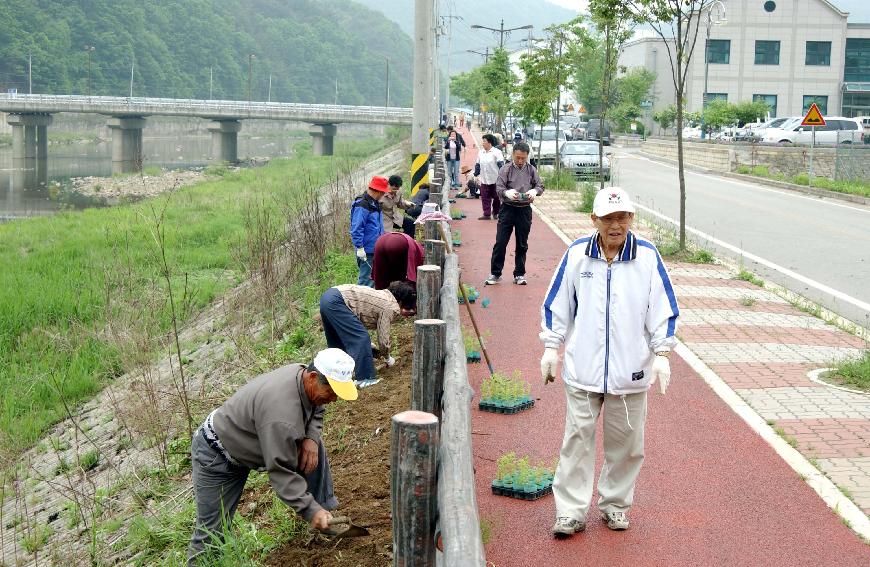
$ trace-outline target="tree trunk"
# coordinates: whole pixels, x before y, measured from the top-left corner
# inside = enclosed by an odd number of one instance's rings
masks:
[[[612,49],[610,37],[611,28],[609,24],[605,26],[605,70],[603,75],[602,110],[599,120],[599,128],[598,132],[599,142],[599,190],[604,189],[603,157],[604,153],[603,148],[603,133],[609,101],[609,90],[611,70],[610,62],[612,55],[611,51]]]
[[[682,71],[683,58],[682,27],[682,21],[677,22],[677,42],[675,48],[677,55],[676,59],[677,79],[676,83],[677,113],[676,117],[677,123],[677,147],[678,175],[680,195],[679,234],[679,247],[681,251],[686,249],[685,221],[686,211],[686,193],[684,169],[684,157],[682,131],[683,127],[683,101],[685,82]]]
[[[543,124],[540,125],[539,132],[537,154],[536,163],[536,167],[540,167],[541,147],[542,140]]]

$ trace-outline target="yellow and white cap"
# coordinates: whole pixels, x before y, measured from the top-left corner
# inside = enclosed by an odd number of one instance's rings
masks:
[[[358,392],[353,380],[353,373],[355,365],[353,358],[342,350],[337,348],[329,348],[318,352],[314,359],[314,365],[325,377],[333,390],[339,398],[352,401],[358,399]]]

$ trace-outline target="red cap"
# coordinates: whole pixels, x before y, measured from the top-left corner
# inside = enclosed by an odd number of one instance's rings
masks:
[[[389,192],[388,182],[387,178],[379,176],[373,176],[370,181],[368,186],[369,188],[380,192],[385,193]]]

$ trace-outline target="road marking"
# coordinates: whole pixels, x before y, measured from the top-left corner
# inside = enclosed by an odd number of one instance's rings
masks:
[[[870,303],[865,302],[793,271],[714,237],[694,228],[686,226],[686,230],[704,239],[743,257],[792,278],[821,292],[832,296],[858,308],[866,312],[870,312]],[[636,202],[635,206],[656,217],[678,227],[678,221]]]
[[[731,409],[749,425],[751,429],[769,444],[775,451],[822,499],[826,504],[850,526],[853,531],[866,540],[870,538],[870,519],[857,505],[847,498],[833,482],[807,460],[805,456],[791,446],[745,401],[738,394],[683,343],[678,340],[674,352],[690,366]],[[556,233],[566,246],[574,242],[551,219],[532,204],[533,209],[545,223]]]
[[[831,201],[823,198],[800,195],[793,192],[781,190],[762,185],[756,185],[741,181],[708,174],[700,173],[686,169],[685,173],[717,181],[730,183],[750,189],[755,190],[762,190],[790,197],[808,200],[814,202],[847,209],[864,213],[870,213],[870,209],[866,208],[861,208]],[[627,153],[622,157],[644,161],[675,170],[679,169],[675,166],[645,157]]]

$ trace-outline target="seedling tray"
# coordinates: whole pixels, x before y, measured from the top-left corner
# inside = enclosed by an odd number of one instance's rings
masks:
[[[493,480],[491,486],[493,494],[524,500],[537,500],[552,492],[552,480],[545,482],[543,486],[533,485],[528,485],[519,489],[513,487],[503,486],[498,480]]]
[[[468,363],[481,363],[481,352],[474,350],[468,351],[466,356]]]
[[[490,400],[481,400],[478,406],[481,411],[485,411],[493,413],[510,414],[514,414],[530,408],[534,406],[534,400],[527,400],[517,401],[513,403],[507,402],[501,402],[501,406]]]

